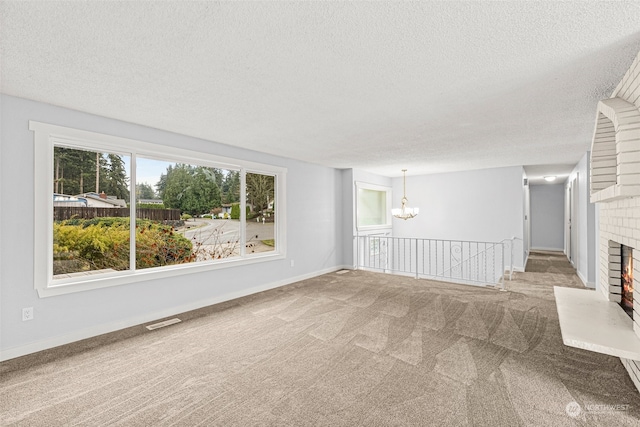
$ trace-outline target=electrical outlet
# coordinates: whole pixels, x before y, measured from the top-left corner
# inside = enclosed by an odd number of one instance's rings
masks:
[[[290,260],[290,266],[293,267],[294,267],[294,260],[292,260],[294,259]]]
[[[22,308],[22,321],[26,321],[33,320],[34,316],[34,311],[33,307]]]

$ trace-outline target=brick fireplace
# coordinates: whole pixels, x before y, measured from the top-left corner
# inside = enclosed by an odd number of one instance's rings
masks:
[[[621,269],[620,273],[621,283],[621,299],[619,304],[631,319],[638,319],[638,315],[634,316],[633,291],[635,287],[634,284],[634,273],[633,248],[621,244]]]
[[[608,240],[607,245],[607,283],[605,296],[610,301],[619,303],[633,321],[633,329],[640,340],[640,309],[637,304],[633,306],[630,305],[630,298],[625,298],[625,278],[631,282],[632,289],[640,289],[638,284],[640,276],[640,270],[638,270],[640,265],[639,250],[635,250],[630,246],[622,244],[614,240]],[[624,256],[625,252],[632,259],[625,261]]]
[[[599,289],[608,301],[620,303],[622,296],[622,275],[624,267],[621,263],[622,245],[633,249],[633,284],[636,290],[640,289],[637,282],[640,277],[640,53],[610,98],[598,103],[596,122],[591,153],[591,202],[598,204],[599,226],[598,244],[599,262]],[[640,361],[620,357],[635,384],[640,391]],[[640,341],[640,305],[634,304],[632,326],[636,338]]]

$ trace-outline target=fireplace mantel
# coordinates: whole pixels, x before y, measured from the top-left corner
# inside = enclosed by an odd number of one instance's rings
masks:
[[[554,287],[554,291],[563,341],[565,345],[595,352],[633,360],[640,361],[640,342],[633,329],[633,321],[616,302],[607,301],[601,293],[593,290],[558,287]]]
[[[590,199],[591,203],[595,203],[607,201],[611,201],[623,199],[633,197],[640,197],[640,186],[624,186],[619,184],[615,184],[606,188],[595,193],[591,194]]]

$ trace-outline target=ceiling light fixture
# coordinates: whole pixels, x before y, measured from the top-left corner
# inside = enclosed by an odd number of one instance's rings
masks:
[[[548,182],[552,182],[556,180],[556,176],[546,176],[545,175],[544,180]]]
[[[403,169],[403,197],[401,201],[401,208],[392,209],[392,215],[397,218],[405,220],[413,218],[419,214],[419,208],[411,208],[407,206],[408,200],[406,197],[406,169]]]

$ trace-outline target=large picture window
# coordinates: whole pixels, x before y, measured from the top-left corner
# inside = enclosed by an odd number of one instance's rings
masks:
[[[284,199],[284,168],[220,157],[208,154],[34,122],[29,123],[35,133],[36,182],[35,195],[36,219],[35,286],[41,297],[161,277],[285,257],[284,223],[280,206]]]

